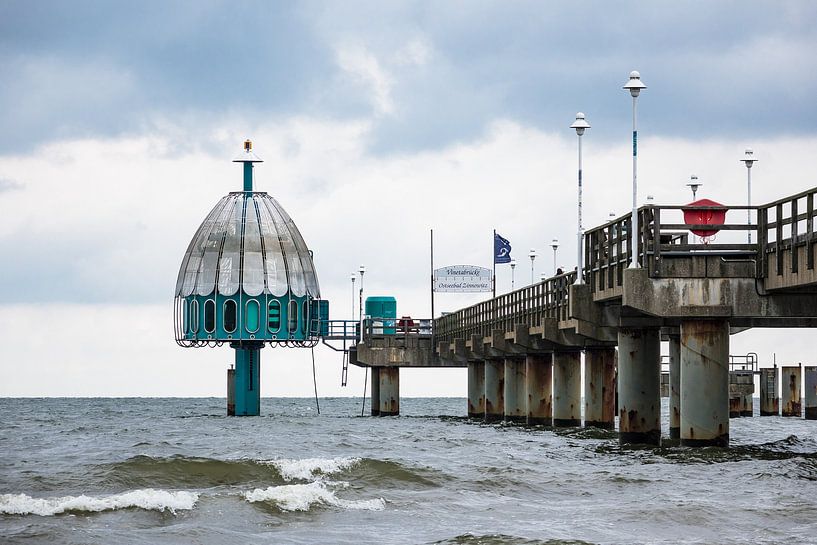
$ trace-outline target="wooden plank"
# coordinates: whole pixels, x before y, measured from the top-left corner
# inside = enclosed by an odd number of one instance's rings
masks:
[[[812,192],[807,195],[807,218],[806,222],[807,224],[806,243],[807,265],[808,270],[814,270],[814,202],[813,204],[814,197],[814,193]]]
[[[653,272],[652,276],[656,276],[660,272],[661,254],[661,229],[662,229],[660,217],[660,208],[656,208],[654,211],[654,229],[653,227],[654,238],[653,243],[654,247],[653,264]]]
[[[798,272],[798,254],[796,246],[798,225],[797,221],[793,221],[791,229],[791,249],[790,254],[791,268],[791,272],[795,274]],[[791,199],[791,218],[797,218],[798,198]]]
[[[776,245],[775,249],[776,253],[776,274],[780,277],[783,273],[783,262],[782,239],[782,233],[781,222],[783,207],[782,203],[778,203],[776,206],[776,222],[777,224],[775,229],[776,235]]]
[[[720,225],[716,224],[682,224],[665,224],[661,227],[666,230],[712,230],[735,231],[747,231],[751,229],[745,224],[724,224]]]
[[[768,236],[768,230],[766,226],[768,215],[768,208],[759,208],[757,218],[758,226],[757,236],[758,246],[758,255],[756,265],[756,278],[766,278],[767,274],[767,268],[768,260],[767,256]]]

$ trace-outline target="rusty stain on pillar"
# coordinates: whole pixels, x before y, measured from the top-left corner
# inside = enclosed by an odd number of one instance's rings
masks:
[[[399,415],[399,367],[393,366],[388,367],[382,367],[379,372],[380,378],[380,405],[380,416],[395,416]]]
[[[760,416],[779,416],[778,378],[777,367],[772,368],[766,368],[760,369]]]
[[[801,367],[799,366],[787,366],[781,367],[782,414],[782,416],[791,417],[800,417],[802,414],[802,408],[800,395],[801,387]]]
[[[558,427],[576,427],[581,425],[581,368],[579,351],[562,351],[553,353],[553,426]]]
[[[552,426],[552,354],[529,354],[526,358],[527,398],[527,425],[535,425]]]
[[[675,440],[680,439],[680,345],[680,335],[669,335],[669,354],[670,358],[669,369],[670,381],[669,386],[669,438]]]
[[[504,360],[485,360],[485,371],[484,375],[485,391],[485,422],[501,421],[504,416]]]
[[[371,367],[369,370],[371,375],[370,380],[371,400],[370,398],[371,414],[373,416],[380,416],[380,367]]]
[[[585,425],[606,429],[614,429],[615,405],[615,348],[588,348],[585,352],[585,374],[584,387],[585,409],[584,417]]]
[[[468,362],[468,417],[473,418],[485,419],[485,365],[484,361]]]
[[[506,358],[504,364],[504,420],[511,422],[525,423],[527,419],[526,368],[525,360]]]
[[[817,420],[817,367],[813,366],[804,367],[804,384],[805,388],[804,393],[805,415],[805,419],[810,420]]]
[[[660,444],[661,429],[660,424],[660,343],[659,330],[655,328],[620,328],[618,334],[618,402],[620,442],[624,444],[631,443]]]
[[[691,446],[729,446],[729,323],[725,320],[691,320],[681,322],[681,444]]]

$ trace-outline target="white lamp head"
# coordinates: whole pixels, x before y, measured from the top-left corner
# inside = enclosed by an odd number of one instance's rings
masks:
[[[578,112],[574,123],[569,127],[576,130],[576,134],[580,136],[584,134],[585,130],[591,128],[590,124],[586,121],[584,113]]]
[[[640,73],[637,71],[632,71],[629,76],[629,81],[622,88],[630,91],[631,96],[637,97],[642,89],[646,89],[646,85],[641,81],[640,77]]]
[[[744,156],[740,161],[744,162],[747,168],[751,168],[755,162],[759,160],[754,157],[752,148],[746,148]]]
[[[364,265],[360,265],[359,272],[361,276],[366,272],[366,268]]]
[[[555,250],[558,248],[559,244],[559,243],[558,239],[554,238],[551,243],[552,248]]]

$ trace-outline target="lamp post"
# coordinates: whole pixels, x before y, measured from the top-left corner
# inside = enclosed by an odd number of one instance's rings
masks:
[[[686,184],[687,186],[691,188],[693,195],[693,202],[696,198],[697,189],[704,184],[698,182],[698,177],[695,175],[691,175],[690,179],[690,183]]]
[[[363,284],[363,280],[364,274],[366,270],[364,265],[360,265],[359,271],[360,277],[359,302],[360,324],[360,338],[361,342],[363,341],[364,329],[363,299],[364,288]]]
[[[582,270],[583,253],[582,250],[582,240],[583,236],[582,229],[582,137],[585,131],[591,127],[585,118],[585,114],[581,112],[577,112],[574,123],[569,127],[576,130],[578,142],[578,216],[577,239],[577,281],[580,285],[583,279]]]
[[[540,276],[540,280],[541,282],[545,282],[547,279],[547,273],[541,273]]]
[[[355,309],[355,288],[356,274],[352,273],[350,278],[351,278],[352,287],[351,306],[351,313],[352,319],[354,319]]]
[[[629,91],[633,99],[632,114],[632,120],[633,128],[632,132],[633,144],[632,208],[631,250],[632,258],[630,268],[638,268],[638,246],[637,242],[638,230],[637,203],[637,99],[642,89],[646,89],[646,85],[640,80],[640,75],[638,71],[632,71],[629,76],[629,80],[622,88]]]
[[[531,284],[535,283],[534,282],[534,261],[536,257],[539,254],[537,254],[535,249],[531,248],[528,255],[529,255],[531,262]]]
[[[747,206],[751,206],[751,169],[753,165],[757,160],[754,156],[752,148],[746,148],[744,157],[740,160],[747,166]],[[751,209],[747,209],[747,225],[751,225]],[[751,244],[751,229],[748,232],[748,243]]]
[[[553,267],[554,277],[557,273],[557,249],[559,245],[559,241],[555,238],[551,241],[551,246],[553,250]]]
[[[515,290],[514,289],[515,282],[514,271],[515,270],[516,262],[515,258],[512,258],[510,264],[512,274],[511,283],[511,291]]]

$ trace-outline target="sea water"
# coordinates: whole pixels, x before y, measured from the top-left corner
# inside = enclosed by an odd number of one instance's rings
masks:
[[[320,415],[313,399],[262,399],[262,417],[225,417],[225,399],[0,399],[0,543],[143,544],[182,543],[480,544],[817,543],[817,422],[777,417],[732,419],[730,448],[621,447],[615,433],[591,429],[554,429],[474,422],[465,418],[465,399],[401,399],[401,417],[361,417],[361,399],[320,399]]]

